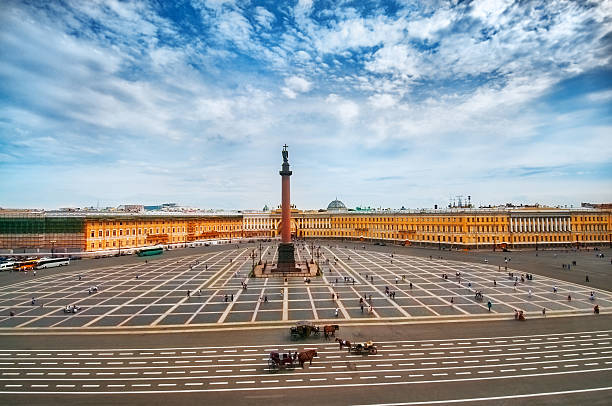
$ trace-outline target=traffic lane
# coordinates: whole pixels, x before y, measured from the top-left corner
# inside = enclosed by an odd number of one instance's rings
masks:
[[[272,348],[214,349],[135,350],[115,354],[110,350],[103,352],[55,353],[23,352],[1,352],[3,370],[1,379],[4,391],[20,390],[67,391],[78,389],[82,391],[115,390],[120,387],[124,390],[161,390],[169,388],[184,390],[192,388],[215,390],[212,385],[225,385],[244,390],[253,385],[308,385],[350,384],[364,380],[370,383],[411,381],[488,379],[492,376],[514,376],[546,374],[558,375],[584,373],[590,369],[605,370],[612,368],[612,347],[601,344],[610,344],[608,332],[538,337],[507,338],[482,341],[438,342],[441,348],[433,348],[434,344],[425,342],[412,344],[380,343],[380,354],[366,356],[352,355],[325,344],[319,347],[320,357],[315,360],[315,364],[305,369],[271,375],[265,372],[268,351],[289,351],[297,348]]]
[[[526,405],[543,404],[573,405],[578,404],[605,405],[609,404],[609,391],[593,392],[525,398],[513,398],[517,395],[533,394],[609,387],[612,380],[612,372],[574,375],[566,379],[560,379],[555,376],[542,376],[486,381],[436,382],[423,384],[375,385],[366,383],[354,386],[344,386],[320,388],[298,388],[275,390],[260,389],[246,393],[240,391],[206,392],[152,393],[131,394],[127,396],[121,391],[111,395],[97,393],[93,394],[61,395],[12,395],[0,394],[0,403],[9,404],[46,405],[54,404],[71,405],[96,405],[101,404],[132,405],[161,405],[170,402],[177,404],[202,404],[208,402],[215,404],[243,404],[247,405],[270,404],[310,405],[315,404],[338,405],[362,405],[399,402],[425,402],[464,399],[472,399],[476,397],[507,397],[500,400],[488,400],[485,404],[498,405]],[[482,404],[482,402],[467,402],[461,404]]]

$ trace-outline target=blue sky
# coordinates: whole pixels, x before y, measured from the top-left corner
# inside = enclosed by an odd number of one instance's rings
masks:
[[[281,145],[289,144],[294,203],[303,208],[321,208],[337,196],[349,206],[421,208],[447,204],[451,195],[471,195],[475,204],[524,203],[575,205],[583,201],[612,201],[612,1],[604,1],[322,1],[68,1],[7,1],[0,3],[0,207],[44,207],[110,205],[174,201],[184,205],[208,208],[245,209],[279,204]]]

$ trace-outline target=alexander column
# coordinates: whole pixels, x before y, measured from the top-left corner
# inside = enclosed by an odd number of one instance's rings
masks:
[[[290,191],[290,176],[293,174],[289,167],[287,145],[284,145],[282,152],[283,159],[282,170],[278,172],[282,178],[282,197],[281,208],[282,213],[281,242],[278,249],[278,270],[285,272],[295,270],[295,265],[294,246],[291,240],[291,214]]]

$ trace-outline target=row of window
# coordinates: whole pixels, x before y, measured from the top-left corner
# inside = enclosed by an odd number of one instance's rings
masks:
[[[144,228],[132,229],[118,229],[109,230],[111,229],[101,230],[91,230],[90,235],[91,238],[100,237],[109,237],[112,235],[113,237],[134,235],[153,234],[160,234],[160,228]],[[240,227],[224,225],[226,226],[205,226],[199,227],[199,231],[203,232],[208,231],[233,231],[241,229]],[[161,234],[170,233],[185,233],[185,227],[175,227],[169,228],[161,227]]]

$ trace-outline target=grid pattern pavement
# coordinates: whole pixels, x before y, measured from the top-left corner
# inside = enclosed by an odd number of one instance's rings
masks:
[[[545,277],[534,274],[534,279],[521,281],[520,271],[500,269],[496,266],[391,254],[323,245],[319,250],[322,275],[307,283],[299,278],[247,278],[252,264],[251,249],[241,248],[178,258],[157,258],[134,265],[121,265],[84,271],[80,274],[65,272],[57,275],[15,276],[26,280],[0,288],[0,328],[43,327],[109,327],[209,325],[307,320],[324,321],[339,320],[439,318],[481,316],[488,313],[487,300],[492,302],[491,314],[512,314],[515,308],[530,313],[565,311],[590,313],[596,303],[603,309],[612,307],[612,293]],[[274,261],[277,247],[268,245],[254,255],[268,261]],[[300,245],[295,249],[299,259],[312,259],[311,247]],[[63,307],[70,304],[81,306],[83,310],[76,314],[63,314]],[[485,297],[482,301],[475,300],[475,291],[481,291]],[[98,286],[99,292],[88,294],[88,288]],[[366,298],[363,311],[359,299]],[[594,291],[594,300],[590,299],[590,291]],[[508,272],[514,272],[514,277],[509,277]]]

